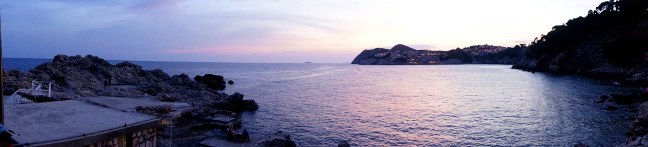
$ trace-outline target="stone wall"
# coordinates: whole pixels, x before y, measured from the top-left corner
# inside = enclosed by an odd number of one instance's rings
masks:
[[[155,147],[156,145],[156,138],[155,136],[157,132],[155,127],[150,127],[152,128],[141,130],[136,132],[131,135],[132,139],[131,141],[132,145],[132,147]]]
[[[147,129],[137,131],[129,135],[117,137],[112,139],[98,142],[88,145],[84,146],[87,147],[156,147],[156,138],[155,136],[157,132],[156,127],[152,127]]]
[[[125,146],[125,136],[121,136],[121,137],[114,138],[109,140],[97,142],[90,145],[85,146],[88,147],[116,147]]]

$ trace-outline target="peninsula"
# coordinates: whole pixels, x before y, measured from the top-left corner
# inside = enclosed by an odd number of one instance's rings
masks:
[[[504,47],[485,44],[486,45],[474,45],[469,47],[459,48],[447,51],[417,50],[402,44],[398,44],[390,49],[378,48],[362,51],[352,62],[352,64],[367,65],[423,65],[446,64],[513,64],[521,60],[522,53],[526,46],[525,44],[517,45],[514,47]]]

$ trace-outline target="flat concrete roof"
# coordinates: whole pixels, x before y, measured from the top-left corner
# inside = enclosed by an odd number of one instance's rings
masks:
[[[11,105],[5,105],[4,111],[5,117],[5,126],[9,129],[20,135],[11,136],[16,140],[22,144],[29,143],[35,143],[62,139],[80,136],[116,128],[137,123],[152,120],[156,117],[134,112],[125,112],[121,110],[94,105],[89,103],[77,100],[69,100],[65,101],[60,101],[41,103],[15,104]]]

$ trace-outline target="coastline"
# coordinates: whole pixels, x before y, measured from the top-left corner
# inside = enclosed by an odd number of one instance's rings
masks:
[[[245,81],[239,80],[241,81],[237,81],[237,84],[243,84],[253,82],[251,81]],[[400,67],[395,67],[393,68],[402,69],[411,69],[409,68],[404,68],[404,66],[402,67],[398,66]],[[481,65],[467,65],[470,67],[479,66],[477,67],[482,67]],[[488,67],[486,68],[488,69],[492,69],[491,67],[487,65],[483,65],[483,67]],[[302,142],[301,144],[319,144],[317,143],[306,143]],[[259,95],[252,95],[249,97],[259,97]],[[334,142],[328,142],[324,144],[334,144]],[[443,67],[451,68],[451,67],[452,66],[445,66]],[[250,93],[250,91],[244,91],[242,92],[249,93]],[[260,134],[270,134],[266,132],[268,131],[265,132]],[[233,91],[231,90],[226,90],[231,92]],[[236,85],[239,86],[245,86],[243,85]],[[360,144],[366,144],[364,143],[357,143]],[[420,68],[424,67],[422,66],[418,67]],[[499,67],[503,67],[505,66],[497,66]],[[234,78],[235,80],[240,78]],[[436,67],[434,66],[429,66],[430,67]],[[399,81],[402,82],[407,82],[405,81]],[[366,67],[369,68],[373,68],[371,67]],[[292,97],[296,97],[294,96],[289,96]],[[424,66],[427,68],[428,66]],[[461,67],[465,67],[467,66],[463,66]],[[434,68],[432,69],[436,69],[438,68]],[[273,91],[269,91],[267,92],[271,92]],[[266,103],[268,102],[264,102],[264,104]],[[318,103],[314,103],[312,104],[316,104]],[[254,127],[258,127],[260,126],[256,126]],[[294,132],[296,131],[292,131],[290,132]],[[349,132],[347,133],[351,133],[353,132]],[[453,68],[455,68],[456,67],[452,67]],[[329,70],[331,69],[329,68],[328,68]],[[365,67],[367,66],[362,66]],[[265,91],[267,90],[262,90]],[[259,119],[261,118],[256,118]],[[283,127],[278,127],[281,128]],[[345,135],[340,135],[343,136]],[[507,68],[503,68],[505,69]],[[239,89],[238,87],[237,89]],[[316,96],[315,94],[314,96]],[[613,111],[612,113],[614,113]],[[259,112],[258,114],[260,114]],[[591,104],[591,101],[590,102]]]

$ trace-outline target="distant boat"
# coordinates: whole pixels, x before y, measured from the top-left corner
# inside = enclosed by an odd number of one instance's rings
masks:
[[[309,64],[313,62],[308,61],[306,62],[304,62]]]

